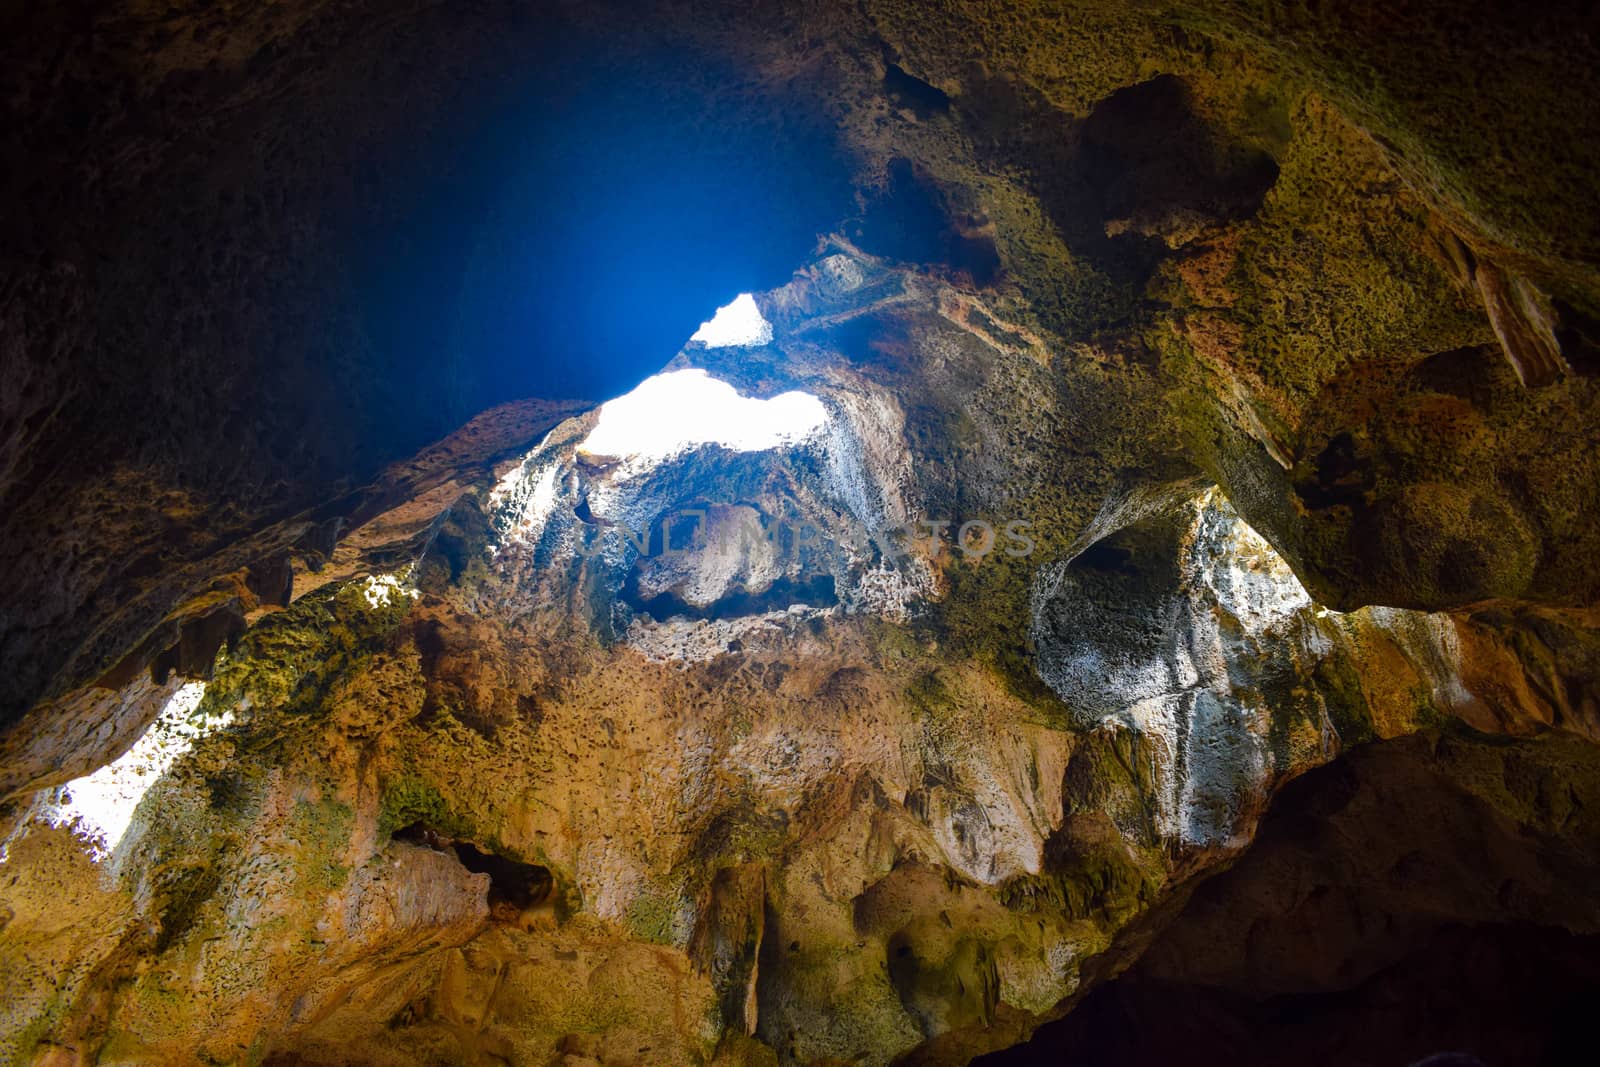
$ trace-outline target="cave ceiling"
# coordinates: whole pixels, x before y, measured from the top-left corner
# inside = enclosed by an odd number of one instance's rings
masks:
[[[1571,1021],[1550,1003],[1599,981],[1600,757],[1600,182],[1600,26],[1590,4],[1192,2],[673,4],[288,0],[274,5],[125,2],[0,8],[0,976],[16,994],[0,1017],[0,1060],[22,1063],[942,1064],[1169,1058],[1176,1045],[1119,1037],[1127,1018],[1215,1018],[1239,1063],[1389,1047],[1410,1058],[1472,1042],[1487,1062],[1535,1062]],[[724,305],[745,333],[696,332]],[[1470,1006],[1492,1001],[1518,986],[1492,1025]],[[1409,1030],[1387,1008],[1421,1004]]]

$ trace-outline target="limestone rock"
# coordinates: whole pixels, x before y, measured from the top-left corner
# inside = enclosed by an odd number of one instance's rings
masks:
[[[1452,976],[1478,952],[1527,1027],[1556,1025],[1528,992],[1591,981],[1600,575],[1600,307],[1595,26],[1588,5],[1139,3],[621,5],[290,0],[272,5],[22,5],[0,17],[0,248],[0,979],[0,1060],[39,1064],[957,1064],[1055,1032],[1169,1059],[1096,1028],[1108,997],[1166,1016],[1260,1019],[1280,995],[1311,997],[1325,1031],[1266,1026],[1258,1060],[1402,1033],[1380,1010],[1443,983],[1476,1006],[1500,1002]],[[654,370],[703,387],[689,403],[547,402],[581,380],[620,396]],[[758,320],[734,338],[690,332],[724,287]],[[1487,1033],[1509,1057],[1533,1058],[1522,1023]],[[1548,982],[1515,980],[1531,946],[1550,949]],[[658,448],[615,444],[631,431],[666,429]],[[718,428],[708,395],[744,413]]]

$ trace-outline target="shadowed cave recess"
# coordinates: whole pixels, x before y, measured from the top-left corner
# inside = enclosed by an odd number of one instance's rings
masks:
[[[582,1067],[1238,1063],[1559,1065],[1593,1060],[1588,1013],[1600,986],[1600,186],[1600,16],[1587,4],[1068,0],[993,4],[285,0],[279,4],[0,4],[0,1064]]]

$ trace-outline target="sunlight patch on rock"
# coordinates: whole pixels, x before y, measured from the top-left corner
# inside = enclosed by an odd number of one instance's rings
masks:
[[[108,857],[121,842],[144,795],[201,738],[232,723],[232,711],[213,717],[198,711],[206,687],[203,681],[182,685],[163,708],[158,718],[126,753],[105,767],[47,792],[41,799],[39,818],[53,826],[68,827],[85,840],[97,861]]]

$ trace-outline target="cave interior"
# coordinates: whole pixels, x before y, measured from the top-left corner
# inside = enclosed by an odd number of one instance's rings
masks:
[[[1600,10],[1590,3],[1007,0],[1003,3],[292,0],[263,4],[0,4],[0,987],[0,1062],[23,1065],[769,1067],[1214,1063],[1501,1067],[1590,1063],[1600,953]]]

